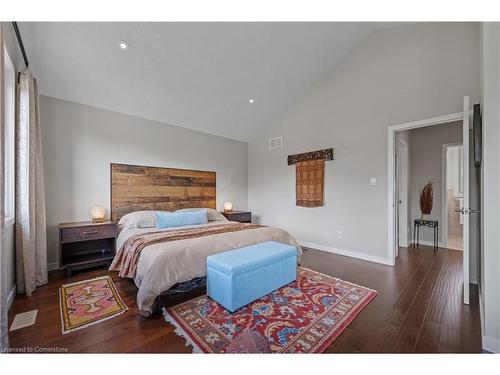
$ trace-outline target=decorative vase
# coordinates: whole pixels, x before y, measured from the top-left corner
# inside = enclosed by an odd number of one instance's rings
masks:
[[[429,220],[433,205],[433,183],[429,182],[423,189],[420,194],[420,202],[419,200],[422,216],[422,220]]]

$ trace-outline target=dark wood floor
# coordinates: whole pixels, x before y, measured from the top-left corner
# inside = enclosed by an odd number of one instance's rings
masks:
[[[467,306],[462,304],[462,252],[442,248],[435,254],[430,247],[421,246],[417,248],[401,249],[395,268],[313,250],[306,250],[301,265],[327,274],[377,290],[378,295],[331,345],[326,352],[355,353],[439,353],[470,353],[481,352],[481,335],[477,288],[471,286],[471,305]],[[50,273],[48,284],[38,289],[31,298],[19,296],[15,300],[9,312],[9,323],[15,314],[35,309],[39,309],[36,325],[9,333],[11,347],[56,347],[66,349],[70,352],[142,352],[189,353],[191,348],[185,346],[185,340],[174,333],[174,327],[166,323],[160,315],[144,319],[138,312],[135,301],[137,289],[131,280],[117,278],[115,274],[100,269],[77,274],[68,280],[61,271]],[[62,335],[58,299],[58,288],[62,284],[86,279],[107,274],[111,274],[119,291],[130,310],[115,318],[66,335]]]

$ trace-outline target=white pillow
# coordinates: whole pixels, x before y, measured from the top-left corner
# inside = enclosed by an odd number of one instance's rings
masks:
[[[210,208],[206,208],[207,212],[207,220],[210,221],[228,221],[220,212],[214,209]],[[201,209],[203,208],[188,208],[184,209],[180,209],[175,212],[188,211],[196,211]]]
[[[118,225],[124,227],[147,228],[152,228],[156,227],[157,222],[156,211],[134,211],[123,216],[119,221]]]

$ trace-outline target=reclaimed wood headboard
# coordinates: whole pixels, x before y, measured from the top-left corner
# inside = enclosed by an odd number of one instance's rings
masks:
[[[131,165],[111,163],[110,167],[111,203],[111,220],[117,221],[127,213],[140,210],[166,210],[171,211],[184,208],[193,208],[197,207],[216,208],[216,172]]]

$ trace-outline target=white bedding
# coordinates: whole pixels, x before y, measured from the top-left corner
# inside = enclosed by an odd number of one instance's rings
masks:
[[[260,227],[258,228],[224,233],[203,237],[159,243],[145,247],[140,254],[136,276],[134,280],[139,290],[137,296],[138,308],[144,316],[152,313],[152,306],[155,299],[158,295],[167,290],[177,283],[188,281],[196,277],[206,276],[206,256],[270,240],[288,244],[297,247],[300,256],[301,250],[294,238],[285,230],[269,227]],[[157,231],[172,230],[172,228],[163,229],[126,227],[121,229],[117,241],[117,250],[121,248],[126,239],[135,234],[146,233]],[[179,227],[175,229],[182,229],[227,224],[227,221],[211,221],[207,224]]]

